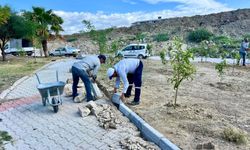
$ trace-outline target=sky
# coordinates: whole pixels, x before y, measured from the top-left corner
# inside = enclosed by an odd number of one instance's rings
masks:
[[[81,22],[83,20],[88,20],[98,29],[103,29],[113,27],[128,27],[133,23],[138,21],[151,20],[157,19],[160,15],[163,19],[168,18],[187,16],[201,15],[246,8],[250,8],[250,0],[0,0],[0,5],[6,5],[10,6],[13,10],[17,11],[26,10],[32,10],[32,6],[44,7],[46,10],[51,9],[55,12],[54,13],[63,18],[64,22],[62,26],[63,26],[64,30],[62,34],[66,34],[79,33],[79,31],[86,30],[84,26]]]

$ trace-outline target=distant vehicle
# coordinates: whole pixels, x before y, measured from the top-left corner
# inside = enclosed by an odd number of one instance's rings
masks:
[[[130,57],[142,59],[143,57],[144,59],[151,55],[149,53],[149,52],[147,48],[147,44],[130,44],[128,45],[124,48],[122,50],[118,50],[117,54],[115,55],[120,56],[121,56],[125,58]]]
[[[15,56],[21,55],[22,54],[30,56],[34,53],[35,50],[37,50],[36,48],[32,47],[32,45],[30,41],[23,39],[12,39],[5,45],[4,49],[6,50],[4,50],[5,54],[11,54]]]
[[[80,50],[76,48],[72,47],[61,47],[59,48],[58,48],[49,52],[49,55],[52,56],[73,56],[75,57],[79,54]]]

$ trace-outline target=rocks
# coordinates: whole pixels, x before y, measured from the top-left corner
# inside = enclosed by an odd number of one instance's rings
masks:
[[[128,138],[127,138],[122,141],[120,141],[120,144],[122,149],[135,150],[145,150],[143,149],[152,150],[158,150],[159,148],[155,146],[155,145],[145,141],[142,138],[138,137],[130,137]]]
[[[74,102],[77,103],[83,102],[85,98],[85,97],[82,93],[78,95],[78,96],[74,98]]]
[[[101,106],[103,110],[97,115],[97,118],[100,123],[99,126],[104,127],[102,128],[106,129],[110,128],[115,129],[117,128],[117,124],[120,124],[121,122],[115,113],[115,112],[114,108],[110,107],[112,106],[107,104],[102,104]]]
[[[78,107],[78,110],[81,117],[85,117],[87,116],[92,112],[88,109],[90,108],[84,107]]]
[[[64,88],[64,92],[66,96],[68,96],[72,95],[72,84],[66,84]]]
[[[196,149],[200,149],[213,150],[215,149],[215,145],[213,143],[209,142],[208,143],[198,144],[196,148]]]

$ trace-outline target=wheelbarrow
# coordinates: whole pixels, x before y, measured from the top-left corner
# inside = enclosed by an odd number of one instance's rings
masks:
[[[52,106],[55,113],[57,113],[59,109],[59,105],[61,104],[62,106],[62,100],[61,95],[62,95],[64,90],[65,82],[59,81],[58,78],[58,71],[56,71],[56,74],[57,82],[47,83],[41,83],[41,82],[37,73],[35,73],[36,76],[39,83],[37,87],[42,98],[42,102],[43,106],[46,106],[47,103],[51,105]]]

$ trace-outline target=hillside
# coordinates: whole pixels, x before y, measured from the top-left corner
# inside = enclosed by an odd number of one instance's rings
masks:
[[[153,51],[157,51],[162,49],[166,44],[166,42],[153,42],[153,36],[162,33],[167,33],[170,38],[174,36],[179,36],[185,39],[190,31],[200,28],[205,28],[210,31],[215,35],[222,35],[229,36],[234,38],[241,39],[243,35],[250,34],[250,9],[242,9],[238,10],[218,13],[214,14],[204,15],[198,15],[190,17],[183,17],[164,19],[151,20],[147,21],[135,22],[129,27],[113,28],[111,32],[108,35],[107,40],[110,45],[111,41],[121,39],[125,44],[130,43],[137,42],[135,36],[142,33],[146,35],[146,41],[151,43],[153,46]],[[76,47],[81,49],[85,53],[97,53],[98,49],[97,44],[92,42],[87,34],[81,34],[77,33],[79,34],[66,35],[64,41],[58,41],[58,40],[50,42],[49,49],[53,49],[63,45],[68,45]],[[71,38],[76,39],[75,41],[67,42]]]

